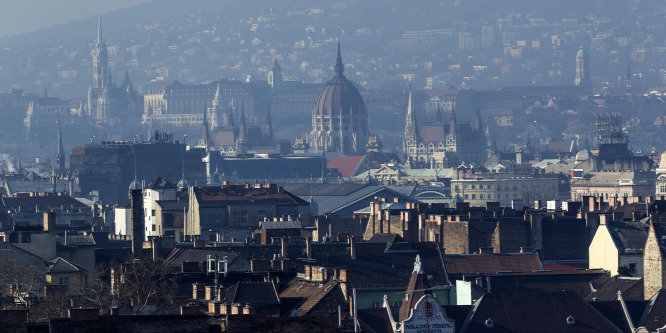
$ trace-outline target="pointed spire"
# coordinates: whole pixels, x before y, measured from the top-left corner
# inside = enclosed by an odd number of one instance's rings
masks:
[[[58,123],[58,129],[57,144],[56,163],[58,167],[58,171],[60,174],[64,173],[65,165],[65,158],[63,142],[62,136],[61,125],[61,121],[59,116]]]
[[[209,151],[210,147],[210,135],[207,117],[207,108],[204,108],[203,118],[202,127],[202,133],[201,138],[205,147],[207,153]]]
[[[480,108],[478,100],[477,101],[477,102],[475,114],[475,126],[474,124],[475,130],[478,134],[479,133],[482,131],[482,123],[481,119]]]
[[[457,127],[457,123],[455,107],[456,106],[452,107],[450,124],[449,131],[449,135],[455,135],[456,133]]]
[[[246,125],[244,111],[244,107],[241,103],[241,114],[240,118],[239,131],[238,136],[239,140],[244,141],[246,140],[247,133],[246,130]]]
[[[101,19],[101,15],[99,15],[98,18],[98,26],[97,43],[101,44],[102,43],[103,43],[102,23]]]
[[[419,132],[415,107],[415,104],[413,100],[412,88],[410,83],[408,102],[408,107],[406,119],[405,132],[405,140],[410,139],[414,140],[418,142],[419,140]]]
[[[216,90],[212,104],[213,107],[216,108],[222,105],[222,97],[220,84],[218,82],[216,89]]]
[[[339,36],[339,30],[338,32],[338,38],[337,45],[338,47],[337,52],[337,56],[335,68],[336,76],[343,76],[344,68],[344,66],[342,62],[341,54],[341,50]]]
[[[266,122],[265,132],[264,134],[266,141],[271,142],[272,142],[273,138],[273,131],[271,117],[271,112],[270,105],[267,105],[267,109],[266,118],[265,122]]]

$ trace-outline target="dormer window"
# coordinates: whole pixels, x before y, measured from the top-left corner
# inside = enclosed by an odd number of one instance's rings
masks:
[[[488,318],[485,322],[486,328],[492,328],[494,327],[494,323],[492,319]]]
[[[575,325],[575,318],[571,315],[569,315],[566,320],[567,324],[567,325],[571,326]]]

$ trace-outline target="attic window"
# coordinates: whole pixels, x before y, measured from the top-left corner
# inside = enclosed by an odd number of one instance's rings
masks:
[[[655,321],[659,321],[661,318],[661,316],[659,315],[655,315],[654,320]]]
[[[567,325],[571,326],[575,325],[575,318],[571,315],[567,317],[566,322],[567,320]]]
[[[494,327],[494,323],[492,319],[488,318],[485,322],[486,327],[488,328],[492,328]]]

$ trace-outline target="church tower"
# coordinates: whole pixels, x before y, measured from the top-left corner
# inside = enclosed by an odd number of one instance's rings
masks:
[[[108,53],[106,45],[103,39],[101,17],[98,18],[98,30],[97,39],[95,42],[92,52],[93,67],[94,73],[94,88],[105,88],[110,87],[112,83],[112,79],[108,62]]]
[[[282,82],[283,78],[281,71],[281,69],[277,61],[277,59],[274,59],[272,67],[268,74],[268,84],[272,87],[274,88],[279,87]]]
[[[576,58],[576,75],[574,83],[575,86],[580,86],[585,89],[591,92],[592,90],[592,84],[589,71],[590,71],[589,64],[589,56],[582,45],[577,53]]]
[[[420,135],[417,122],[417,117],[413,99],[411,85],[410,86],[407,114],[406,119],[405,129],[403,143],[403,154],[407,155],[410,153],[410,149],[418,149],[418,145],[420,142]]]
[[[60,175],[64,174],[65,170],[65,158],[66,160],[65,154],[62,136],[61,126],[61,122],[59,118],[58,123],[57,148],[56,157],[56,162],[57,170]]]

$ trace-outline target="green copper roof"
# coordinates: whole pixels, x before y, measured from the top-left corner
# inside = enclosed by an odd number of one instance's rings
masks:
[[[583,57],[585,56],[585,52],[583,47],[581,46],[577,53],[576,57]]]

